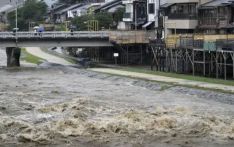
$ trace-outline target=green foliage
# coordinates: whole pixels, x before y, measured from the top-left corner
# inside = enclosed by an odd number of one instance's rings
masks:
[[[18,8],[18,27],[21,31],[23,30],[27,30],[29,25],[29,22],[36,22],[38,23],[43,21],[44,20],[44,16],[46,16],[47,11],[47,7],[48,7],[44,1],[38,0],[27,0],[24,6],[20,8]],[[14,28],[15,26],[15,11],[12,12],[8,14],[8,18],[10,25],[10,29]]]
[[[88,21],[92,19],[93,18],[89,15],[85,15],[83,16],[77,17],[72,20],[72,24],[76,26],[78,31],[88,30],[87,23]]]
[[[80,16],[81,17],[77,17],[72,20],[72,24],[76,26],[78,31],[83,31],[88,29],[88,24],[87,24],[89,20],[97,20],[99,24],[98,27],[99,25],[99,31],[101,28],[110,29],[108,28],[112,25],[113,21],[113,18],[111,14],[106,12],[102,12],[100,13],[95,14]]]
[[[111,14],[106,12],[103,12],[95,14],[95,21],[96,19],[99,23],[99,29],[103,28],[108,29],[109,29],[109,28],[112,24],[113,23],[113,19]]]
[[[116,24],[121,21],[122,21],[125,11],[125,8],[118,8],[117,10],[113,15],[113,19]]]
[[[27,52],[25,48],[22,48],[21,51],[22,55],[21,56],[21,60],[31,63],[37,64],[38,65],[42,63],[43,63],[44,59],[37,57]]]
[[[66,25],[64,24],[57,24],[59,25],[55,25],[55,31],[66,31]]]
[[[217,79],[206,77],[195,76],[191,75],[183,74],[173,73],[157,71],[146,70],[145,68],[135,67],[123,67],[119,70],[134,72],[143,73],[154,75],[157,75],[166,77],[170,77],[175,78],[188,80],[195,81],[211,83],[216,84],[222,84],[232,86],[234,86],[234,81],[232,80],[227,80]]]

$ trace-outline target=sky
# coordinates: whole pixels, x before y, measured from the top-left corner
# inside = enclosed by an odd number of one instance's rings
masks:
[[[58,0],[43,0],[48,4],[46,5],[51,6],[51,4],[52,4]]]
[[[13,5],[15,0],[11,0],[12,1],[12,3],[10,3],[10,0],[5,0],[0,0],[0,13],[5,11],[6,10],[11,9],[13,7],[12,4],[13,3]],[[49,7],[58,0],[44,0],[47,4]],[[22,0],[17,0],[20,1],[24,1]]]

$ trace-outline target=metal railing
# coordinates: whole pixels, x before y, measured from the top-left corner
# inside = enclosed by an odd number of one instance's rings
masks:
[[[218,39],[217,41],[216,39],[216,44],[217,50],[229,50],[234,51],[234,39],[229,40],[223,39]]]
[[[176,13],[170,13],[169,15],[168,13],[168,18],[171,19],[186,19],[193,20],[198,18],[197,15],[198,14],[193,14],[179,13],[180,14]]]
[[[211,51],[218,50],[230,50],[234,51],[234,34],[225,34],[227,35],[221,34],[212,35],[200,34],[186,34],[177,36],[173,35],[168,35],[166,39],[166,43],[167,47],[174,48],[191,48],[202,49]]]
[[[140,30],[138,31],[87,31],[67,32],[40,32],[42,33],[36,32],[16,32],[18,33],[10,32],[0,32],[0,43],[4,41],[5,40],[16,40],[16,42],[22,40],[39,40],[37,41],[44,40],[48,40],[48,41],[57,39],[64,40],[68,39],[69,40],[84,39],[88,40],[89,39],[107,39],[112,42],[123,43],[149,43],[150,40],[154,40],[156,35],[154,31],[144,31]]]
[[[80,31],[78,32],[16,32],[18,33],[10,32],[0,32],[0,39],[11,39],[18,38],[16,39],[25,38],[65,38],[63,39],[68,38],[104,38],[109,37],[109,33],[105,31],[92,32],[88,31]]]

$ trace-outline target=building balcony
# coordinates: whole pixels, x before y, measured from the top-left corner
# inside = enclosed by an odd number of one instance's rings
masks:
[[[199,21],[199,26],[200,28],[209,29],[215,29],[230,28],[234,28],[234,23],[227,19],[222,18],[218,19],[214,17],[212,18],[200,18]]]
[[[165,28],[170,29],[194,29],[196,28],[198,24],[198,20],[182,19],[166,19],[165,22]]]
[[[183,14],[172,13],[168,14],[168,19],[183,19],[196,20],[197,18],[197,14]]]

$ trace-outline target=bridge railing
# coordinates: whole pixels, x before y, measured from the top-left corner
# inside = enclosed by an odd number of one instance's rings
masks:
[[[61,32],[63,31],[57,32],[16,32],[18,33],[10,32],[0,32],[0,40],[10,40],[19,39],[17,40],[24,39],[28,40],[32,39],[36,39],[38,40],[43,39],[47,39],[49,40],[54,38],[55,39],[62,39],[66,40],[66,38],[69,39],[82,39],[82,38],[86,39],[90,38],[99,39],[106,38],[104,39],[109,39],[110,42],[115,42],[119,44],[125,44],[144,43],[149,43],[150,41],[151,40],[155,38],[155,32],[153,31],[149,31],[140,30],[136,31],[85,31],[65,32]]]
[[[87,31],[80,31],[78,32],[16,32],[18,33],[10,32],[0,32],[0,38],[7,38],[11,39],[18,38],[102,38],[109,37],[109,33],[104,31],[93,32]]]

